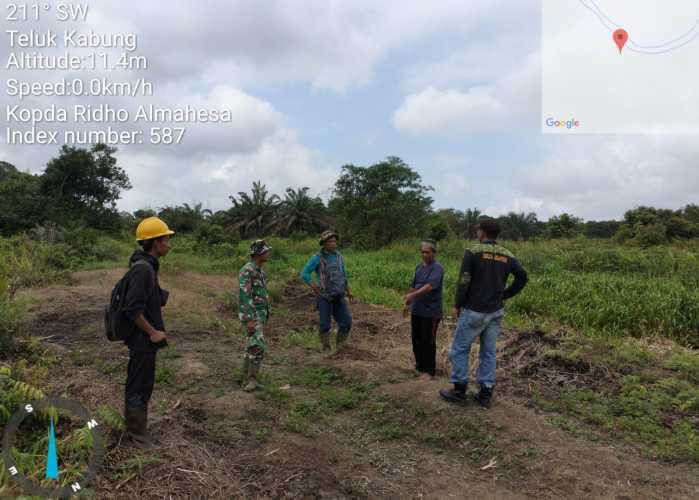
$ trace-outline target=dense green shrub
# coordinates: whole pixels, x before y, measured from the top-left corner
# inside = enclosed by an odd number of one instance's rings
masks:
[[[18,313],[16,305],[12,303],[10,296],[10,286],[6,277],[0,276],[0,359],[5,357],[14,350],[14,341],[18,327]]]
[[[237,245],[240,241],[239,232],[227,230],[217,224],[201,223],[194,234],[195,239],[200,246],[204,247],[208,245],[216,245],[226,243],[224,244]]]

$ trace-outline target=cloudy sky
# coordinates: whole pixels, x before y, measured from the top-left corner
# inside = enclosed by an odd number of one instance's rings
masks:
[[[176,147],[121,146],[118,157],[135,187],[125,194],[120,206],[126,210],[195,201],[214,209],[228,207],[228,195],[248,189],[254,180],[261,180],[280,195],[287,186],[307,186],[326,199],[343,164],[369,165],[389,156],[399,156],[422,175],[424,182],[434,187],[435,207],[477,208],[494,215],[510,211],[536,211],[542,219],[568,210],[587,219],[621,217],[626,209],[642,204],[676,208],[699,200],[699,142],[696,136],[590,135],[562,136],[541,134],[541,0],[398,0],[208,0],[200,3],[188,0],[90,1],[89,23],[78,28],[100,31],[135,31],[140,37],[139,52],[151,59],[147,77],[155,84],[155,97],[142,99],[110,98],[107,102],[132,108],[137,101],[172,107],[185,104],[234,110],[234,123],[189,127],[184,143]],[[0,158],[26,171],[40,172],[57,147],[10,146],[0,141]],[[26,105],[82,102],[55,99],[27,100]],[[40,76],[48,81],[62,75],[56,72]],[[2,107],[14,100],[2,93]],[[5,37],[3,61],[9,51]]]

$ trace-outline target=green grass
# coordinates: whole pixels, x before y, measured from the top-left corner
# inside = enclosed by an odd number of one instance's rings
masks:
[[[315,388],[321,388],[329,386],[337,386],[349,383],[344,375],[338,368],[323,366],[310,366],[303,368],[299,371],[291,374],[289,380],[289,384]]]
[[[639,447],[647,456],[674,463],[681,462],[699,463],[699,435],[696,428],[696,419],[699,415],[699,387],[695,381],[696,356],[688,352],[673,352],[666,354],[654,354],[641,342],[628,339],[624,341],[598,342],[583,349],[564,344],[543,354],[544,359],[557,357],[557,363],[571,362],[586,363],[590,367],[607,367],[597,372],[598,376],[611,369],[610,379],[594,389],[586,386],[567,385],[558,388],[547,385],[535,386],[532,400],[537,407],[549,413],[548,419],[553,425],[573,434],[598,440],[603,436],[593,431],[600,431]]]
[[[573,434],[616,437],[640,447],[650,456],[673,462],[699,463],[699,440],[696,423],[699,414],[699,357],[693,350],[675,346],[659,352],[653,345],[659,338],[669,338],[687,346],[699,346],[699,244],[695,242],[644,249],[620,246],[611,242],[582,240],[503,243],[517,255],[530,274],[530,283],[522,294],[508,303],[507,325],[524,330],[568,331],[545,357],[554,365],[586,364],[592,370],[600,366],[612,371],[614,382],[596,389],[569,386],[535,395],[533,402],[549,414],[550,423]],[[427,424],[435,417],[430,409],[417,402],[378,395],[373,385],[328,366],[299,366],[285,362],[270,365],[260,376],[265,389],[256,393],[256,397],[267,402],[284,429],[314,437],[328,426],[341,430],[352,423],[347,433],[358,447],[393,440],[413,440],[440,449],[458,450],[467,459],[479,463],[500,453],[486,417],[480,412],[449,416],[448,424],[435,428]],[[0,340],[16,335],[20,309],[9,293],[19,287],[43,285],[67,278],[67,271],[78,266],[86,270],[124,264],[134,245],[101,239],[85,260],[75,258],[79,249],[15,239],[0,241]],[[398,309],[419,258],[418,241],[405,241],[374,252],[340,248],[345,255],[353,292],[363,301]],[[198,252],[190,236],[173,238],[173,252],[162,260],[164,272],[177,276],[186,271],[234,276],[247,260],[247,242],[241,242],[232,253],[215,257]],[[317,241],[271,238],[272,258],[266,267],[273,301],[280,302],[286,281],[298,275],[305,261],[318,250]],[[445,309],[449,308],[461,257],[469,242],[453,240],[441,243],[438,257],[445,269]],[[290,332],[281,339],[281,348],[321,349],[317,333],[311,329]],[[233,325],[190,312],[177,315],[179,322],[217,331],[233,331]],[[170,385],[174,382],[173,362],[181,356],[173,349],[164,351],[156,375],[157,384]],[[233,314],[238,310],[236,293],[207,295]],[[122,361],[98,361],[96,369],[108,376],[122,369]],[[70,358],[77,366],[93,363],[76,350]],[[296,312],[281,308],[274,313],[283,318]],[[116,416],[105,410],[115,429],[120,424]],[[588,335],[584,342],[577,342],[574,331]],[[265,440],[267,434],[263,431],[256,439]],[[243,378],[238,369],[233,378]],[[292,390],[281,389],[288,383]]]
[[[510,302],[509,313],[521,316],[540,316],[553,318],[562,323],[576,328],[603,333],[608,336],[669,337],[684,343],[699,345],[699,333],[695,327],[699,322],[699,261],[695,251],[670,246],[645,250],[624,247],[605,242],[574,240],[554,242],[504,242],[518,257],[529,272],[530,282],[524,292]],[[402,293],[406,290],[418,259],[417,242],[395,244],[386,249],[368,252],[345,251],[353,288],[363,300],[399,308]],[[462,254],[469,242],[449,241],[442,244],[438,257],[445,269],[445,297],[452,297]]]
[[[285,348],[294,347],[299,347],[311,350],[319,350],[322,346],[317,330],[311,329],[304,329],[302,330],[298,330],[290,331],[282,340],[282,344]]]
[[[283,427],[287,430],[311,436],[325,425],[334,417],[344,412],[358,408],[370,397],[370,393],[374,386],[360,381],[349,379],[336,368],[326,367],[306,367],[299,372],[289,374],[288,380],[291,385],[301,387],[304,391],[290,402],[288,411],[283,419]]]
[[[699,246],[694,242],[643,249],[618,245],[608,241],[578,239],[556,241],[504,242],[518,257],[530,274],[530,283],[521,295],[509,302],[509,322],[525,321],[528,317],[540,322],[552,319],[561,324],[608,337],[668,337],[687,345],[699,345],[699,255]],[[419,258],[417,241],[396,242],[382,250],[366,251],[343,248],[352,287],[356,295],[365,302],[385,305],[398,309]],[[196,252],[192,238],[184,236],[173,240],[174,249],[163,262],[164,269],[173,272],[188,270],[206,273],[235,275],[247,259],[247,241],[237,245],[235,256],[213,257]],[[298,275],[306,260],[319,249],[314,239],[294,240],[271,238],[272,256],[266,268],[271,280],[271,295],[276,301],[280,298],[285,280]],[[463,252],[470,243],[461,239],[441,242],[438,257],[445,269],[445,311],[449,309]],[[229,297],[226,301],[234,310],[236,297]]]
[[[683,352],[672,353],[664,362],[663,366],[667,369],[675,371],[682,376],[695,383],[695,384],[699,384],[699,356],[697,356],[695,352],[689,351],[681,351]]]
[[[551,318],[565,325],[608,336],[669,337],[687,345],[699,345],[699,244],[692,242],[643,249],[618,245],[610,241],[578,239],[553,241],[504,242],[518,257],[530,273],[531,280],[524,292],[510,302],[509,313],[521,317]],[[0,239],[0,278],[11,275],[20,286],[35,285],[57,279],[77,264],[84,268],[103,267],[125,262],[134,245],[124,240],[99,237],[91,247],[73,249],[65,243],[52,245],[20,239]],[[396,242],[385,249],[369,251],[341,248],[345,255],[351,284],[357,296],[367,302],[398,308],[419,257],[417,241]],[[240,242],[229,256],[213,256],[200,252],[191,236],[178,235],[173,241],[173,250],[163,261],[163,270],[175,274],[184,270],[235,276],[247,259],[247,241]],[[315,239],[298,240],[269,238],[274,249],[267,269],[271,282],[271,296],[278,302],[286,279],[298,275],[304,263],[318,248]],[[450,240],[440,243],[439,259],[445,267],[445,297],[452,297],[461,257],[469,241]],[[225,301],[232,309],[236,307],[235,297],[227,297]],[[77,259],[77,252],[86,257]]]
[[[690,419],[686,418],[666,419],[668,415],[674,411],[681,412],[696,411],[699,407],[699,390],[689,384],[682,384],[673,379],[664,379],[655,384],[643,384],[637,376],[625,380],[619,393],[596,392],[585,389],[565,391],[554,408],[576,417],[585,422],[607,430],[628,442],[640,446],[650,455],[671,462],[699,462],[699,440]],[[565,416],[553,417],[553,422],[566,430],[577,431],[577,423]]]
[[[697,416],[697,384],[699,380],[699,357],[692,350],[676,350],[660,357],[648,347],[655,339],[667,337],[686,345],[699,345],[699,262],[696,243],[659,247],[646,250],[581,239],[572,241],[503,243],[515,253],[529,272],[530,282],[524,292],[508,303],[507,326],[528,330],[558,331],[563,328],[586,333],[589,339],[583,343],[563,337],[561,345],[545,355],[554,365],[592,367],[604,365],[620,374],[619,387],[593,391],[583,388],[566,387],[563,393],[535,398],[539,407],[552,413],[551,423],[571,433],[586,435],[590,426],[645,448],[647,454],[669,461],[697,461],[697,432],[690,419]],[[468,458],[477,461],[494,451],[493,438],[474,422],[458,421],[447,429],[422,432],[420,424],[424,409],[411,409],[404,400],[398,405],[381,400],[371,392],[344,387],[352,382],[339,372],[310,366],[289,374],[288,383],[304,388],[299,395],[278,390],[281,380],[258,397],[267,398],[285,412],[282,421],[284,429],[312,436],[346,411],[360,411],[366,424],[352,433],[356,443],[410,439],[415,439],[437,447],[453,447],[457,443],[473,441]],[[417,241],[396,243],[385,249],[370,251],[343,249],[353,291],[363,301],[398,309],[419,258]],[[318,250],[314,241],[276,240],[267,271],[275,284],[274,298],[279,296],[285,279],[297,275],[307,258]],[[245,243],[239,244],[239,256],[214,259],[190,254],[185,241],[180,253],[173,252],[172,266],[204,272],[235,272],[245,261]],[[439,258],[445,269],[445,310],[449,306],[461,257],[469,242],[453,240],[441,243]],[[290,332],[282,341],[282,348],[320,349],[317,333],[309,329]],[[230,297],[231,308],[235,307],[235,297]]]
[[[126,360],[100,360],[98,359],[95,363],[96,369],[101,373],[105,375],[111,375],[123,372],[127,364]]]
[[[174,382],[174,372],[170,366],[165,366],[161,363],[160,365],[156,367],[155,381],[157,384],[170,385]]]

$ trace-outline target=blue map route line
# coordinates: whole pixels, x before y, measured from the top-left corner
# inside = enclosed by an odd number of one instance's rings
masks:
[[[681,36],[664,44],[658,45],[641,45],[635,42],[630,37],[627,43],[627,49],[634,52],[653,55],[664,54],[676,50],[685,46],[699,38],[699,18],[686,33]],[[611,32],[624,27],[609,18],[596,3],[595,0],[578,0],[582,5],[593,13],[608,30]]]

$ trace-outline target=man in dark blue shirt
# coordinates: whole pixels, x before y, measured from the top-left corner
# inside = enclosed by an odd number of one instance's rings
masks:
[[[406,307],[411,306],[411,320],[412,342],[416,365],[416,369],[425,380],[435,376],[436,370],[436,340],[437,330],[442,317],[442,294],[444,270],[436,259],[437,246],[433,240],[424,240],[421,244],[421,254],[423,262],[416,267],[409,293],[404,298]]]
[[[452,368],[450,380],[454,385],[453,389],[442,389],[439,394],[447,401],[460,403],[465,402],[469,371],[469,357],[471,346],[476,338],[480,338],[479,364],[476,376],[481,390],[474,398],[482,406],[489,408],[495,383],[496,367],[496,342],[500,332],[501,321],[504,315],[504,300],[513,297],[523,289],[527,282],[527,274],[513,254],[495,241],[500,231],[499,223],[493,219],[484,219],[479,222],[478,233],[479,243],[465,251],[458,280],[454,309],[454,315],[458,320],[450,353]],[[510,286],[506,287],[509,274],[514,275],[514,281]]]

